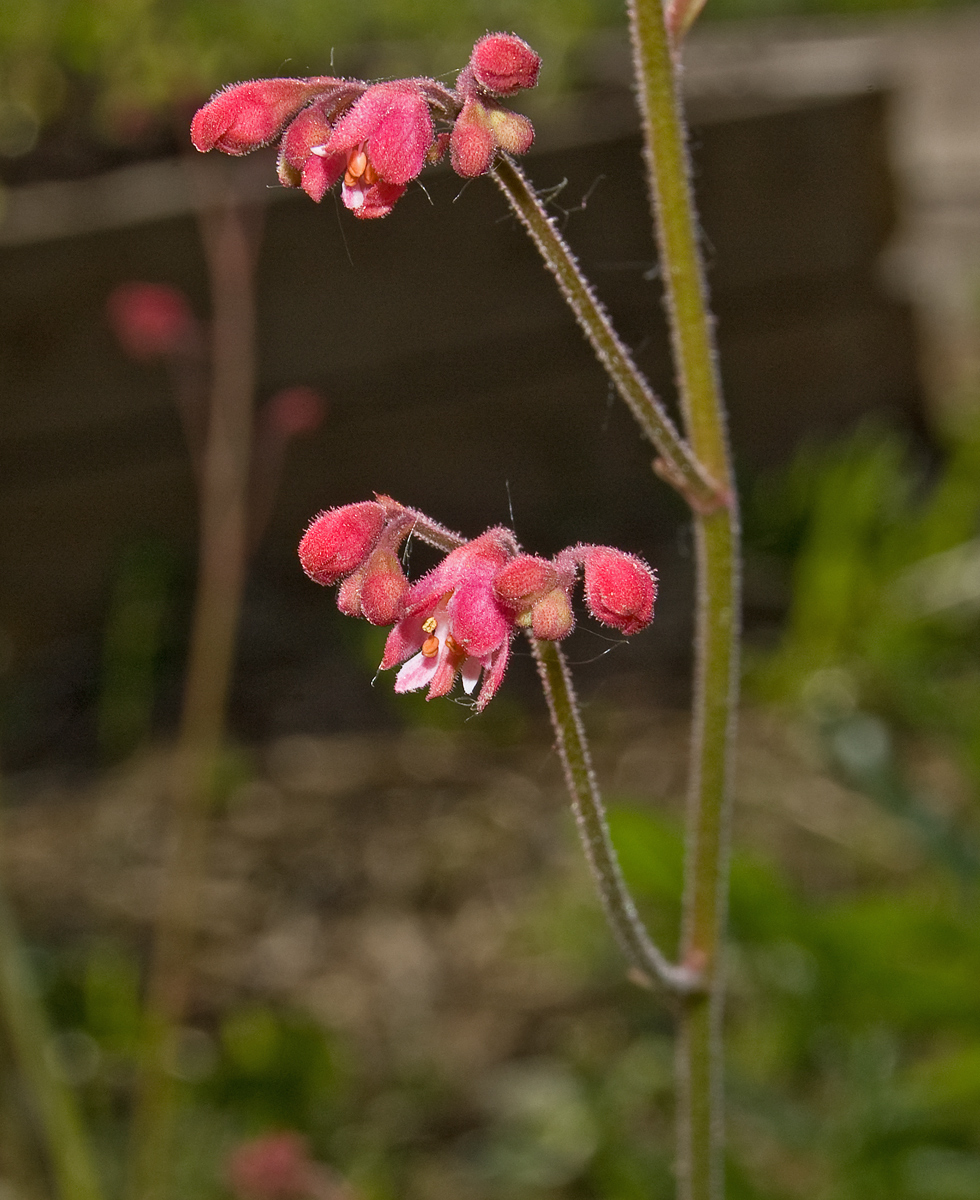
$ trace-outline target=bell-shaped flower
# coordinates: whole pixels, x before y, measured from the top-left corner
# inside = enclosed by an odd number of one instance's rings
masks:
[[[411,79],[371,85],[335,124],[329,137],[315,152],[327,158],[343,154],[345,162],[342,195],[343,204],[359,218],[384,217],[405,192],[408,182],[418,176],[427,161],[436,138],[428,102],[420,86]]]
[[[287,187],[301,187],[317,204],[346,168],[346,156],[341,152],[326,156],[320,150],[330,137],[332,129],[326,114],[325,101],[317,101],[305,109],[291,122],[282,138],[277,168],[280,181]]]
[[[507,665],[511,640],[515,628],[513,616],[494,594],[493,579],[514,553],[513,537],[504,529],[493,529],[447,555],[445,559],[411,588],[405,600],[404,615],[389,635],[380,669],[389,669],[403,662],[395,683],[396,692],[412,691],[428,686],[428,699],[448,694],[459,675],[465,691],[472,695],[483,673],[483,683],[476,702],[477,711],[485,707],[500,685]]]

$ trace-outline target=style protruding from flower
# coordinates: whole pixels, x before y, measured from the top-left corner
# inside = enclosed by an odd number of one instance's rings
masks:
[[[330,77],[286,78],[244,82],[222,89],[193,117],[190,139],[200,152],[216,149],[233,156],[246,154],[279,139],[278,176],[284,186],[301,188],[317,202],[342,178],[341,201],[360,219],[385,217],[426,165],[440,161],[448,146],[452,168],[468,179],[490,171],[497,153],[524,154],[533,143],[534,131],[528,118],[503,106],[500,99],[535,86],[542,61],[526,42],[514,34],[494,33],[481,37],[452,89],[431,78],[422,77],[375,83]]]
[[[393,626],[386,642],[380,670],[399,668],[394,687],[400,693],[426,688],[428,700],[449,694],[458,678],[480,712],[500,687],[507,666],[514,634],[522,630],[539,639],[557,641],[568,636],[576,625],[571,600],[580,570],[584,570],[587,607],[594,618],[628,635],[639,631],[652,621],[656,586],[655,575],[642,559],[608,547],[580,545],[563,550],[551,560],[522,552],[512,531],[496,526],[469,542],[450,533],[423,515],[385,496],[321,513],[309,526],[299,546],[302,567],[315,582],[339,585],[337,607],[347,615],[363,617],[374,625]],[[426,574],[410,585],[402,567],[398,552],[411,533],[444,551],[444,558]]]

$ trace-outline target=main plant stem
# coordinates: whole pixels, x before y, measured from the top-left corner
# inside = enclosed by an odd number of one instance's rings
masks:
[[[163,865],[162,890],[147,995],[147,1039],[134,1119],[130,1200],[156,1200],[166,1194],[177,1112],[177,1084],[171,1068],[176,1038],[186,1013],[191,988],[191,957],[199,907],[209,805],[225,726],[225,715],[245,573],[247,542],[247,503],[254,383],[254,245],[240,207],[229,201],[224,207],[202,213],[201,225],[212,290],[212,389],[208,432],[201,481],[198,579],[182,714],[174,765],[172,827]]]
[[[723,1195],[723,1074],[721,1028],[723,1004],[723,944],[726,919],[733,738],[737,700],[739,609],[739,529],[716,355],[698,239],[684,126],[680,109],[675,66],[660,0],[628,0],[638,97],[642,117],[658,245],[664,280],[681,404],[687,436],[697,458],[733,499],[727,508],[706,515],[694,511],[697,563],[696,653],[690,789],[688,803],[682,962],[703,974],[708,992],[683,999],[677,1057],[678,1091],[678,1175],[680,1200],[712,1200]]]

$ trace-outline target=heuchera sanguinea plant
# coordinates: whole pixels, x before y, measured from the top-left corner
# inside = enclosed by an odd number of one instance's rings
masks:
[[[503,105],[500,100],[536,85],[541,58],[518,36],[496,32],[479,39],[453,90],[431,78],[422,77],[375,83],[330,77],[286,78],[244,82],[222,89],[193,117],[191,138],[198,151],[218,150],[239,156],[279,140],[278,175],[285,187],[300,187],[317,202],[341,178],[343,204],[359,218],[385,217],[426,165],[441,160],[448,146],[453,170],[467,178],[488,173],[498,150],[520,155],[530,148],[534,135],[530,120]]]
[[[498,526],[467,542],[449,535],[457,544],[429,573],[410,585],[397,555],[402,544],[411,533],[445,546],[440,528],[419,513],[381,495],[374,501],[348,505],[321,513],[311,523],[298,546],[301,565],[311,579],[325,585],[339,584],[338,606],[346,615],[361,616],[376,625],[392,625],[380,667],[383,671],[401,665],[395,683],[396,693],[428,688],[428,700],[450,693],[458,676],[467,695],[483,680],[474,705],[480,712],[498,690],[508,662],[513,635],[521,629],[549,642],[564,639],[575,626],[571,597],[581,569],[584,575],[586,605],[595,619],[628,635],[639,631],[651,622],[657,587],[655,574],[643,560],[608,547],[579,545],[565,549],[550,560],[523,553],[511,531]]]

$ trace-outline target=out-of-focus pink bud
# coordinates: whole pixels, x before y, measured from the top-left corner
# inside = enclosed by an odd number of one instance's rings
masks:
[[[137,360],[147,360],[174,354],[187,347],[197,335],[198,323],[184,294],[178,289],[169,285],[148,283],[126,283],[115,288],[107,300],[107,313],[112,328],[124,351]]]
[[[514,34],[494,33],[486,35],[475,44],[470,61],[470,66],[477,82],[488,91],[497,95],[505,96],[536,86],[542,58],[525,42]]]
[[[522,606],[539,598],[556,587],[559,578],[554,565],[545,559],[533,555],[520,554],[510,560],[495,576],[493,586],[494,593],[498,599],[509,607]]]
[[[252,81],[232,85],[220,91],[194,115],[191,126],[191,140],[196,149],[202,152],[218,149],[230,155],[244,155],[274,140],[289,120],[313,98],[337,84],[337,80],[325,76],[306,79],[280,78]]]
[[[568,595],[562,588],[556,587],[532,605],[530,614],[531,622],[531,631],[536,638],[554,641],[561,640],[571,633],[575,624],[574,616]]]
[[[381,505],[375,502],[361,502],[329,510],[318,515],[309,526],[299,545],[299,557],[305,573],[313,580],[324,585],[331,585],[357,569],[371,552],[383,529],[385,518]]]
[[[315,430],[322,423],[325,412],[325,401],[315,390],[307,386],[301,385],[280,390],[267,402],[267,420],[287,438]]]
[[[652,619],[657,587],[655,574],[647,564],[637,557],[611,548],[593,546],[580,548],[578,552],[584,568],[586,602],[592,617],[630,636],[647,626]]]
[[[361,613],[372,625],[383,626],[394,624],[401,616],[405,597],[409,589],[409,584],[396,554],[390,550],[379,547],[372,554],[363,568],[359,597]]]
[[[314,1182],[314,1166],[310,1161],[305,1139],[293,1132],[283,1132],[256,1138],[237,1147],[229,1156],[226,1166],[228,1181],[235,1195],[242,1200],[304,1200],[312,1195],[312,1186]]]

